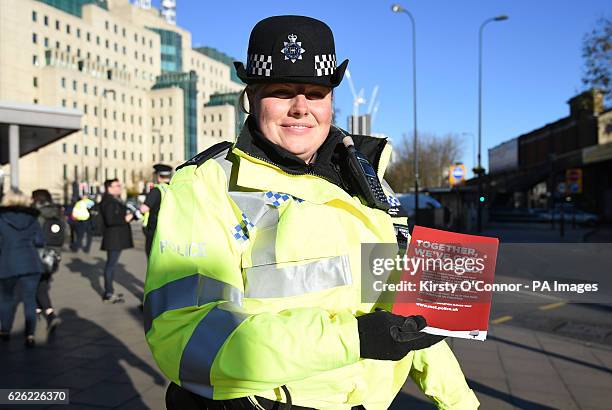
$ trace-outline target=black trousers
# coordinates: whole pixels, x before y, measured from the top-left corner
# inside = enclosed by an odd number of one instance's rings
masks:
[[[218,401],[202,397],[182,388],[174,383],[171,383],[168,387],[165,398],[167,410],[255,410],[256,408],[247,398],[243,398],[228,400],[222,400]],[[267,410],[317,410],[315,409],[294,405],[290,406],[286,404],[272,401],[262,398],[257,399],[260,406]],[[361,406],[355,406],[352,410],[366,410]]]
[[[53,307],[49,295],[51,276],[50,274],[43,274],[38,285],[36,295],[36,299],[38,307],[43,310],[46,315],[46,309],[52,309]]]

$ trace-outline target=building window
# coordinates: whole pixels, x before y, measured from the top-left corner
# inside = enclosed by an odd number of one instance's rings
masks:
[[[172,161],[173,159],[173,154],[171,151],[169,154],[169,160]]]
[[[133,162],[134,160],[134,152],[131,152],[130,157]]]
[[[113,139],[115,139],[116,141],[117,137],[117,131],[115,130],[113,130]]]
[[[78,154],[78,148],[77,144],[74,144],[73,148],[73,152],[74,154]]]
[[[69,24],[67,24],[66,27],[66,32],[67,34],[71,34],[71,28]]]
[[[139,143],[142,143],[142,135],[139,135],[139,139],[138,137]],[[142,161],[142,158],[141,159]]]
[[[108,30],[109,28],[109,22],[107,21],[105,21],[105,29]]]
[[[114,28],[114,33],[117,34],[118,32],[118,27],[115,23]]]
[[[88,148],[86,145],[84,148],[84,155],[87,156],[88,156]]]
[[[77,82],[78,81],[74,80],[73,79],[72,86],[73,91],[77,91]]]
[[[163,153],[160,153],[160,161],[164,161],[164,157]]]
[[[126,158],[126,152],[124,151],[122,151],[122,159],[125,160]]]
[[[49,47],[49,41],[48,37],[45,37],[44,40],[44,47]]]
[[[63,76],[60,81],[62,89],[63,88],[67,87],[66,86],[66,80]]]
[[[218,120],[221,121],[222,121],[222,114],[219,114],[218,116]]]
[[[222,131],[220,128],[219,133],[219,137],[222,137]]]
[[[116,159],[117,159],[117,150],[113,150],[113,158]]]
[[[48,16],[45,15],[43,19],[45,27],[46,26],[48,26],[49,22]]]
[[[94,156],[96,156],[97,158],[98,154],[98,148],[96,147],[94,147]]]
[[[65,153],[67,152],[67,145],[68,144],[64,143],[62,145],[62,152]]]
[[[139,161],[141,161],[142,163],[143,157],[142,153],[141,152],[139,155]]]
[[[109,130],[105,129],[103,131],[104,138],[108,138],[108,131]]]
[[[171,145],[173,141],[173,137],[171,133],[169,136],[169,142]]]
[[[38,79],[37,77],[33,77],[33,87],[38,87]]]
[[[37,35],[38,34],[34,33],[32,35],[32,42],[35,44],[37,44]]]
[[[55,47],[56,49],[60,49],[60,42],[58,41],[55,42]]]
[[[115,52],[118,52],[118,44],[116,43],[114,43],[113,46]]]
[[[100,45],[100,37],[98,36],[96,36],[96,44],[99,45]]]
[[[92,33],[88,32],[86,34],[86,41],[89,42],[91,41],[91,34]]]
[[[94,127],[94,136],[96,136],[97,138],[98,134],[98,128],[96,127]]]
[[[67,178],[67,166],[65,163],[63,166],[63,179],[66,180]]]
[[[156,161],[156,157],[154,152],[152,155],[152,161],[156,162],[154,161]]]
[[[80,38],[81,36],[81,32],[80,28],[77,28],[76,30],[76,34],[77,38]]]
[[[97,96],[98,87],[95,85],[94,84],[93,91],[93,95],[96,96]]]
[[[215,134],[214,130],[213,129],[211,132],[211,136],[213,136],[214,138]]]
[[[36,11],[32,11],[32,21],[35,22],[37,21],[37,13]]]
[[[69,45],[66,46],[66,50],[69,54],[71,50],[71,46]]]
[[[86,94],[87,94],[87,83],[84,83],[83,86],[83,93]]]
[[[77,103],[75,100],[72,105],[73,109],[77,109]]]
[[[61,102],[62,107],[66,107],[66,100],[64,99],[62,99]]]
[[[60,24],[59,20],[56,20],[55,22],[55,26],[56,30],[60,30]]]
[[[33,101],[34,104],[38,104],[38,99],[36,98],[34,98]]]
[[[126,48],[124,45],[122,48],[122,54],[125,55],[126,55]]]
[[[108,50],[109,47],[109,43],[110,44],[108,39],[106,39],[105,42],[105,46]]]
[[[83,130],[83,134],[86,135],[88,134],[88,126],[86,125],[84,125]]]
[[[134,35],[134,41],[137,42],[138,40],[138,36],[136,32]]]
[[[122,28],[122,36],[125,37],[126,37],[126,29],[124,28]]]
[[[104,150],[104,158],[107,158],[108,154],[108,150],[106,147]]]

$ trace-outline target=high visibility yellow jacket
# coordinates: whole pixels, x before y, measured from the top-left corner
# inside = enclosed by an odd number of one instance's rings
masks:
[[[76,202],[73,208],[72,213],[73,218],[78,221],[87,221],[90,217],[89,209],[95,204],[91,199],[81,199]]]
[[[154,189],[158,189],[160,192],[161,198],[163,201],[163,197],[165,193],[168,189],[168,184],[166,183],[161,183],[159,184],[155,184],[153,188]],[[142,225],[143,227],[147,227],[151,213],[151,210],[148,211],[144,213],[143,212]]]
[[[362,403],[367,410],[387,409],[409,375],[440,409],[475,409],[479,402],[468,386],[457,361],[445,342],[411,353],[398,362],[361,359],[356,316],[372,311],[374,304],[362,303],[360,296],[360,247],[362,243],[396,243],[396,235],[391,218],[386,212],[366,206],[339,186],[319,176],[281,168],[268,158],[246,151],[240,142],[251,137],[246,125],[236,144],[219,144],[193,158],[177,170],[162,203],[146,278],[144,309],[146,338],[158,366],[170,380],[195,393],[218,400],[256,395],[284,402],[283,385],[290,391],[294,404],[326,410],[347,410]],[[390,156],[390,148],[385,141],[360,137],[355,143],[375,146],[370,159],[381,179]]]

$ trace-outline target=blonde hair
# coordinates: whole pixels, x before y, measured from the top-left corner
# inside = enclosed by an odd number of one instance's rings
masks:
[[[30,197],[24,194],[20,191],[10,191],[2,198],[2,206],[14,206],[31,207],[31,201]]]

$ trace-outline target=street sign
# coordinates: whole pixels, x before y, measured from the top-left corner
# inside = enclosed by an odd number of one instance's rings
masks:
[[[582,175],[582,170],[583,169],[579,168],[566,169],[566,180],[567,188],[568,192],[575,194],[582,193],[583,186]]]
[[[563,182],[559,182],[557,186],[557,192],[561,194],[565,194],[567,190],[567,184]]]
[[[461,185],[465,181],[465,177],[466,171],[465,165],[461,164],[450,165],[449,174],[449,184],[452,188],[452,186]]]

